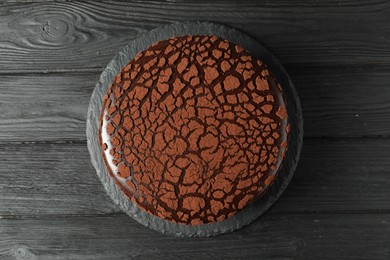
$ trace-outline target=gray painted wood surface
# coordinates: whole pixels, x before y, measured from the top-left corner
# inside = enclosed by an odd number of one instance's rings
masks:
[[[304,119],[305,137],[364,136],[390,136],[390,86],[390,65],[370,68],[335,68],[331,67],[311,68],[291,68],[289,72],[300,96]],[[13,141],[63,141],[86,140],[85,133],[85,125],[88,103],[99,73],[72,73],[24,74],[0,76],[0,108],[1,112],[0,117],[0,142]]]
[[[385,1],[294,1],[271,1],[143,2],[126,2],[92,3],[78,2],[0,3],[0,255],[0,259],[90,259],[159,258],[170,259],[217,258],[350,259],[390,259],[390,113],[390,3]],[[123,46],[143,32],[171,22],[200,19],[227,24],[249,33],[270,49],[285,65],[300,95],[305,123],[305,138],[301,161],[290,185],[280,200],[262,217],[251,225],[237,232],[207,239],[177,239],[164,236],[143,227],[119,211],[105,193],[90,163],[85,138],[85,120],[90,95],[102,69]]]
[[[181,239],[165,236],[145,228],[124,214],[118,214],[99,216],[83,216],[40,219],[33,218],[25,219],[6,219],[7,225],[2,226],[1,249],[0,253],[6,254],[17,259],[26,259],[19,256],[30,255],[29,260],[37,256],[41,259],[125,259],[133,258],[140,259],[260,259],[268,258],[283,259],[388,259],[389,226],[390,218],[388,214],[352,214],[268,214],[247,227],[232,233],[210,238],[195,239]]]
[[[161,25],[178,21],[195,20],[203,20],[222,23],[242,30],[258,39],[267,47],[287,66],[306,65],[327,65],[331,66],[345,64],[390,63],[390,57],[388,33],[390,29],[389,16],[390,3],[386,1],[333,1],[294,1],[283,0],[262,2],[250,1],[207,1],[203,3],[195,1],[137,2],[112,1],[105,3],[65,2],[57,3],[34,3],[29,5],[17,3],[2,4],[1,9],[2,18],[0,19],[2,56],[0,67],[3,71],[17,71],[21,69],[35,71],[65,71],[102,69],[113,56],[127,43],[141,33]]]
[[[23,217],[54,215],[97,215],[120,212],[113,204],[101,185],[91,164],[85,142],[78,143],[57,143],[49,144],[41,143],[1,144],[0,149],[0,204],[0,216]],[[286,192],[276,204],[269,211],[273,213],[289,213],[378,212],[388,212],[390,203],[390,140],[372,139],[333,140],[311,139],[305,139],[300,164]],[[371,162],[367,161],[367,157],[376,159]],[[18,158],[24,158],[17,162]]]

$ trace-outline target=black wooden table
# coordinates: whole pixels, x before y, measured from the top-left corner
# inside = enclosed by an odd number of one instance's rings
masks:
[[[168,2],[127,2],[90,3],[80,2],[0,3],[0,259],[124,259],[128,258],[205,259],[249,258],[318,259],[390,259],[390,3],[385,1],[300,1],[293,3],[278,0],[253,2],[246,1]],[[122,47],[140,34],[163,24],[187,20],[202,20],[226,24],[248,33],[264,44],[282,61],[293,80],[301,98],[305,127],[304,147],[298,168],[289,187],[280,200],[264,215],[253,224],[237,232],[206,239],[180,239],[164,236],[141,226],[115,207],[105,192],[92,167],[86,146],[85,127],[87,107],[91,93],[103,68]]]

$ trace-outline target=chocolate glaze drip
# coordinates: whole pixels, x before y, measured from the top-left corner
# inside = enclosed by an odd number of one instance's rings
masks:
[[[287,149],[289,126],[281,87],[275,78],[268,70],[266,65],[250,56],[248,52],[239,46],[216,37],[198,35],[173,38],[158,42],[145,51],[141,52],[116,76],[105,97],[101,117],[107,124],[106,130],[110,139],[110,153],[113,157],[112,163],[117,166],[117,172],[110,169],[104,151],[108,146],[102,141],[100,128],[100,141],[103,151],[103,157],[111,175],[124,193],[141,208],[150,213],[167,220],[179,223],[195,225],[220,221],[233,215],[257,199],[274,180]]]

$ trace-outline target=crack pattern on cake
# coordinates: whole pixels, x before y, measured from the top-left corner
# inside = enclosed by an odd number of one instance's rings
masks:
[[[239,46],[214,36],[195,35],[172,38],[158,42],[139,54],[119,72],[104,98],[99,139],[108,171],[123,192],[140,208],[161,218],[178,223],[194,225],[210,223],[223,220],[232,216],[256,200],[271,185],[277,174],[287,150],[289,129],[288,117],[280,85],[264,63],[252,57],[246,50]]]

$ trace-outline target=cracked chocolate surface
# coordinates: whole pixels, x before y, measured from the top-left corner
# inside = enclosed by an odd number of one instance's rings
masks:
[[[250,56],[248,52],[239,46],[216,37],[199,35],[178,37],[158,42],[145,51],[141,52],[116,76],[105,97],[101,118],[102,123],[99,136],[104,158],[110,174],[124,193],[142,209],[161,218],[178,223],[194,225],[209,223],[223,220],[233,215],[258,198],[274,180],[287,148],[289,125],[281,87],[269,71],[266,65]]]

